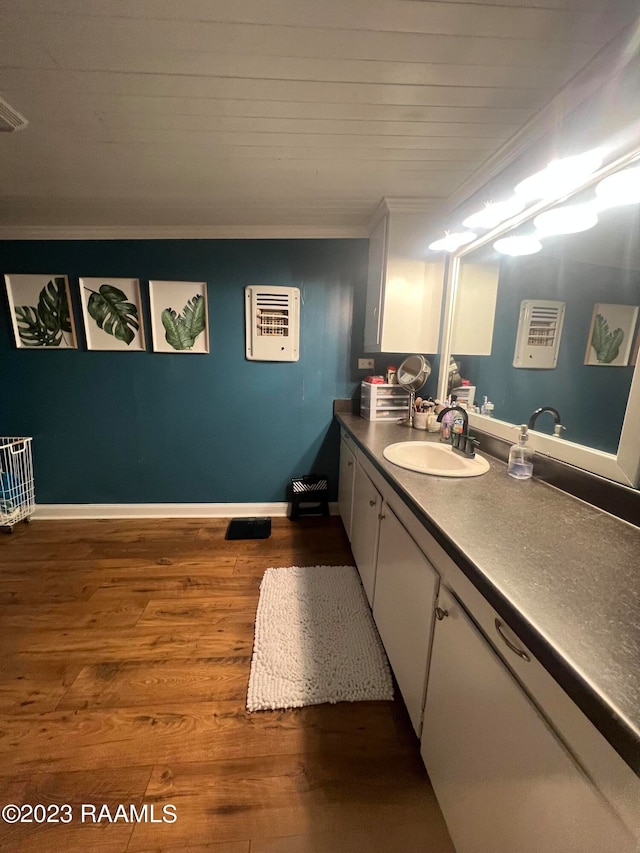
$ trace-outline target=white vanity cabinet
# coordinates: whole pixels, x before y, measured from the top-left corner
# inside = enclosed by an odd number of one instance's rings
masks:
[[[360,463],[356,460],[353,496],[353,505],[351,529],[351,549],[370,605],[373,605],[376,576],[376,565],[378,545],[378,535],[382,505],[382,499],[379,492],[373,484]]]
[[[439,620],[435,628],[425,708],[421,752],[455,846],[458,853],[486,853],[493,850],[520,853],[632,853],[638,846],[606,801],[592,785],[485,637],[481,634],[452,593],[443,586],[438,600]]]
[[[380,527],[373,615],[415,731],[420,736],[431,641],[433,630],[435,604],[439,583],[439,576],[388,504],[384,503]]]
[[[351,540],[353,500],[356,461],[355,448],[352,444],[351,440],[346,434],[342,434],[340,444],[339,471],[338,506],[339,511],[347,536]]]

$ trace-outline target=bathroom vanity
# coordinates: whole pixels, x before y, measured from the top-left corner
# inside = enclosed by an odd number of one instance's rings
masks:
[[[490,458],[486,475],[462,479],[435,477],[400,468],[383,458],[384,447],[399,441],[424,441],[425,434],[393,424],[368,422],[353,415],[341,414],[340,510],[378,629],[421,746],[421,753],[458,853],[547,853],[630,853],[640,848],[640,624],[640,530],[536,480],[518,482],[507,476],[505,463]]]

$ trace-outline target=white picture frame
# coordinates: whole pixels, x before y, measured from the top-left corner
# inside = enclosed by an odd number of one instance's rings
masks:
[[[153,352],[178,354],[209,354],[209,324],[206,282],[153,280],[149,282]]]
[[[629,362],[639,308],[632,305],[595,303],[587,343],[585,358],[585,365],[594,366],[627,366]]]
[[[139,280],[134,278],[80,277],[79,282],[85,334],[88,349],[98,351],[145,351],[146,347]]]
[[[77,341],[75,323],[68,279],[67,275],[49,274],[4,274],[5,282],[15,343],[17,349],[43,349],[52,350],[77,349]]]

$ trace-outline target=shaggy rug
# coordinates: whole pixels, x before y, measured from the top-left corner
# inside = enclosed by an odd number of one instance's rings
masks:
[[[255,626],[255,634],[247,701],[248,711],[290,708],[343,701],[390,700],[394,697],[389,666],[356,570],[353,566],[316,566],[307,567],[269,568],[262,579]]]

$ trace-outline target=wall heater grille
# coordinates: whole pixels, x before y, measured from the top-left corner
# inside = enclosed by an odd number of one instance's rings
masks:
[[[299,320],[300,292],[298,288],[267,286],[247,286],[245,290],[246,316],[246,357],[250,360],[285,361],[297,361],[299,357]]]
[[[565,302],[543,300],[524,300],[521,304],[513,366],[521,368],[549,369],[556,367],[565,310]]]

